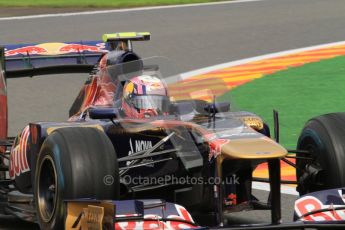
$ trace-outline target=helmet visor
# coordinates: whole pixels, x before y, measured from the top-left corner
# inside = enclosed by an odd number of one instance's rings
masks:
[[[169,109],[170,101],[168,96],[156,95],[135,95],[128,99],[129,103],[133,105],[135,108],[140,109],[153,109],[157,110],[161,112],[167,112]]]

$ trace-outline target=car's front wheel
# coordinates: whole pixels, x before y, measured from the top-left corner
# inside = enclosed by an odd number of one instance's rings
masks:
[[[320,190],[340,187],[345,186],[345,113],[333,113],[316,117],[309,120],[303,129],[299,138],[297,146],[297,149],[306,151],[307,152],[297,154],[296,166],[296,172],[298,183],[297,189],[301,195],[311,192]]]
[[[66,206],[63,201],[69,199],[88,198],[93,198],[107,200],[113,200],[119,198],[119,185],[118,166],[116,154],[112,144],[106,135],[101,131],[95,128],[83,127],[69,127],[55,130],[46,139],[43,144],[39,154],[35,175],[34,192],[36,204],[37,216],[41,229],[64,229]]]

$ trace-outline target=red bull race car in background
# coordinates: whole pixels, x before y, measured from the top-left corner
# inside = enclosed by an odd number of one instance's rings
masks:
[[[0,49],[0,140],[1,152],[0,209],[1,213],[15,216],[27,221],[37,222],[42,229],[197,229],[228,227],[224,218],[224,213],[246,210],[271,210],[271,223],[258,225],[230,226],[235,229],[250,229],[322,227],[326,226],[341,227],[345,217],[344,190],[335,188],[344,186],[343,180],[328,182],[319,175],[345,176],[342,165],[330,172],[325,161],[321,162],[319,156],[331,158],[333,163],[343,159],[344,151],[332,148],[340,145],[336,136],[340,134],[312,123],[319,118],[309,121],[299,140],[295,166],[299,177],[297,182],[300,193],[304,195],[295,203],[295,223],[281,224],[280,184],[280,159],[288,162],[288,151],[278,143],[279,139],[278,116],[275,112],[275,140],[271,139],[269,128],[261,118],[250,112],[232,110],[229,102],[216,102],[213,92],[202,82],[185,80],[180,77],[178,70],[168,59],[161,57],[141,58],[133,50],[132,42],[150,40],[150,33],[145,32],[139,33],[130,33],[103,34],[103,41],[14,45],[7,45]],[[34,122],[29,124],[15,137],[8,137],[6,79],[61,73],[85,73],[89,76],[69,110],[69,119],[65,122]],[[253,170],[262,162],[268,162],[270,193],[268,201],[263,202],[256,199],[252,193]],[[320,124],[329,124],[330,116],[326,115]],[[224,86],[223,82],[211,82],[220,88]],[[336,117],[344,117],[340,113]]]

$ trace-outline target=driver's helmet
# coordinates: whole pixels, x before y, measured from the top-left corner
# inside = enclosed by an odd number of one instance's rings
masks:
[[[145,75],[141,75],[133,78],[127,81],[124,86],[123,91],[122,105],[122,109],[126,116],[132,118],[148,118],[154,116],[167,114],[170,102],[167,91],[166,85],[158,78],[154,76]]]

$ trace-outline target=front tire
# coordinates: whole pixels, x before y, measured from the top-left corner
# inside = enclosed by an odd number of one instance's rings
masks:
[[[64,201],[68,199],[89,198],[108,200],[113,200],[119,198],[119,185],[118,164],[116,154],[113,146],[108,137],[101,131],[95,128],[79,127],[69,127],[56,130],[49,135],[44,142],[39,154],[35,175],[34,191],[36,206],[37,216],[41,229],[64,229],[64,220],[66,209]]]
[[[310,153],[300,153],[296,155],[299,157],[306,157],[311,159],[301,159],[297,158],[296,163],[296,172],[298,183],[297,189],[300,195],[321,190],[341,187],[345,185],[345,113],[333,113],[316,117],[308,121],[303,130],[299,138],[297,146],[297,150],[305,150]]]

